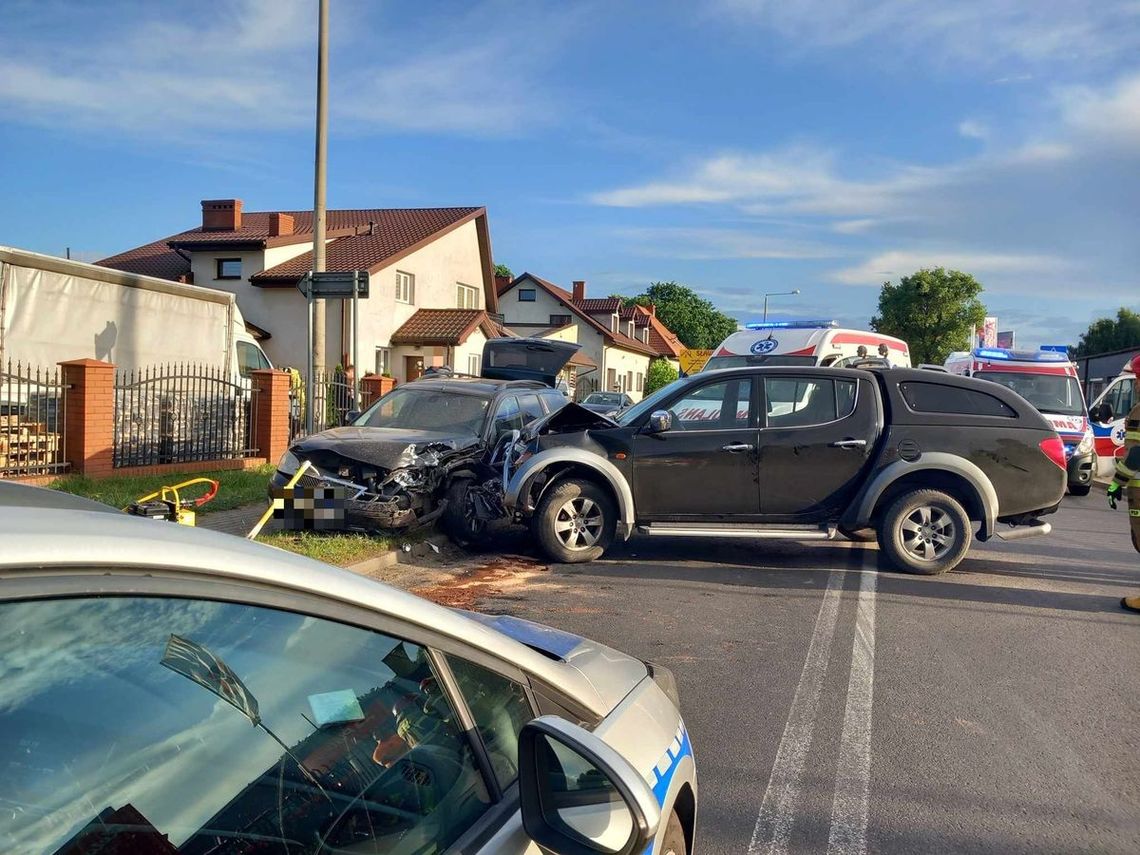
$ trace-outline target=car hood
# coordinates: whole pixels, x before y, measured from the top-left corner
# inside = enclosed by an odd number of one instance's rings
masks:
[[[525,437],[532,438],[550,433],[569,433],[597,429],[618,428],[618,424],[603,413],[592,410],[581,404],[570,402],[558,410],[528,424],[523,431]]]
[[[411,465],[415,458],[427,451],[456,452],[474,448],[482,444],[481,438],[469,434],[407,429],[346,426],[327,430],[301,439],[290,448],[291,452],[301,458],[314,454],[333,453],[354,460],[389,470]]]
[[[646,665],[638,659],[586,638],[524,619],[503,615],[491,615],[463,611],[467,617],[576,670],[593,686],[604,703],[612,710],[649,674]]]

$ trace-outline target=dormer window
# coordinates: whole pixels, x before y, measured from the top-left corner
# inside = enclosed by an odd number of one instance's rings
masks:
[[[627,334],[629,338],[636,338],[635,324],[633,320],[627,321]]]
[[[643,343],[649,343],[649,327],[642,327],[640,338]]]
[[[613,334],[619,332],[620,324],[620,319],[618,313],[613,313],[611,316],[611,322],[610,329]]]
[[[221,280],[237,280],[242,278],[242,258],[218,258],[216,261],[216,279]]]

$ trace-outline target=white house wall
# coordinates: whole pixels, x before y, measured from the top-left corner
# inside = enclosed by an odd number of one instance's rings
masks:
[[[626,392],[635,401],[639,401],[644,395],[644,379],[647,373],[650,360],[649,356],[615,347],[609,346],[606,350],[602,379],[607,391],[617,391],[617,389],[611,389],[608,382],[608,369],[614,369],[619,379],[620,390]],[[634,375],[634,382],[627,387],[625,379],[629,371]],[[642,375],[642,390],[637,389],[637,374]]]
[[[366,370],[372,370],[376,348],[390,346],[391,335],[420,308],[457,308],[457,283],[476,288],[478,308],[484,308],[483,271],[475,221],[465,223],[370,277],[370,298],[360,301],[358,360]],[[307,251],[311,244],[305,243],[259,250],[236,251],[220,250],[193,252],[191,265],[195,284],[235,293],[244,318],[269,332],[273,338],[263,343],[265,351],[275,365],[303,367],[307,362],[306,340],[307,308],[305,299],[296,288],[265,288],[251,286],[248,277]],[[343,343],[341,301],[328,301],[326,335],[327,347],[326,360],[330,368],[341,361],[342,348],[351,355],[351,320],[347,311]],[[395,296],[397,270],[415,276],[415,291],[413,304],[397,303]],[[242,258],[242,279],[216,279],[217,258]],[[402,381],[406,378],[403,360],[392,359],[392,374]]]

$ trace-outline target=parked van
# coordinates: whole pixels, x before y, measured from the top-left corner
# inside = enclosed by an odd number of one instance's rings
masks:
[[[729,335],[715,351],[702,370],[709,370],[756,365],[812,365],[846,367],[862,359],[878,357],[886,360],[894,367],[911,367],[908,344],[900,339],[874,332],[838,328],[836,321],[778,321],[748,324],[745,329]]]
[[[1137,372],[1140,367],[1140,357],[1135,357],[1123,366],[1121,372],[1104,390],[1089,408],[1093,416],[1092,428],[1098,461],[1098,475],[1103,478],[1112,477],[1116,460],[1124,455],[1125,429],[1125,418],[1137,401],[1140,391],[1137,387]]]
[[[978,348],[973,350],[953,353],[946,359],[945,368],[951,373],[998,382],[1021,395],[1049,420],[1063,441],[1067,463],[1069,493],[1076,495],[1087,495],[1092,485],[1097,459],[1092,428],[1078,378],[1077,369],[1065,353],[1049,349],[1033,350],[1013,350],[1002,348]]]

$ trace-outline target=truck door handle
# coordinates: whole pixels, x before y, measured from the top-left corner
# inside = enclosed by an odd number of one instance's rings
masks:
[[[749,452],[754,450],[755,446],[751,444],[741,443],[734,443],[723,446],[721,450],[728,452]]]
[[[864,439],[846,439],[844,440],[836,441],[829,444],[829,447],[838,448],[858,448],[865,447],[868,442]]]

